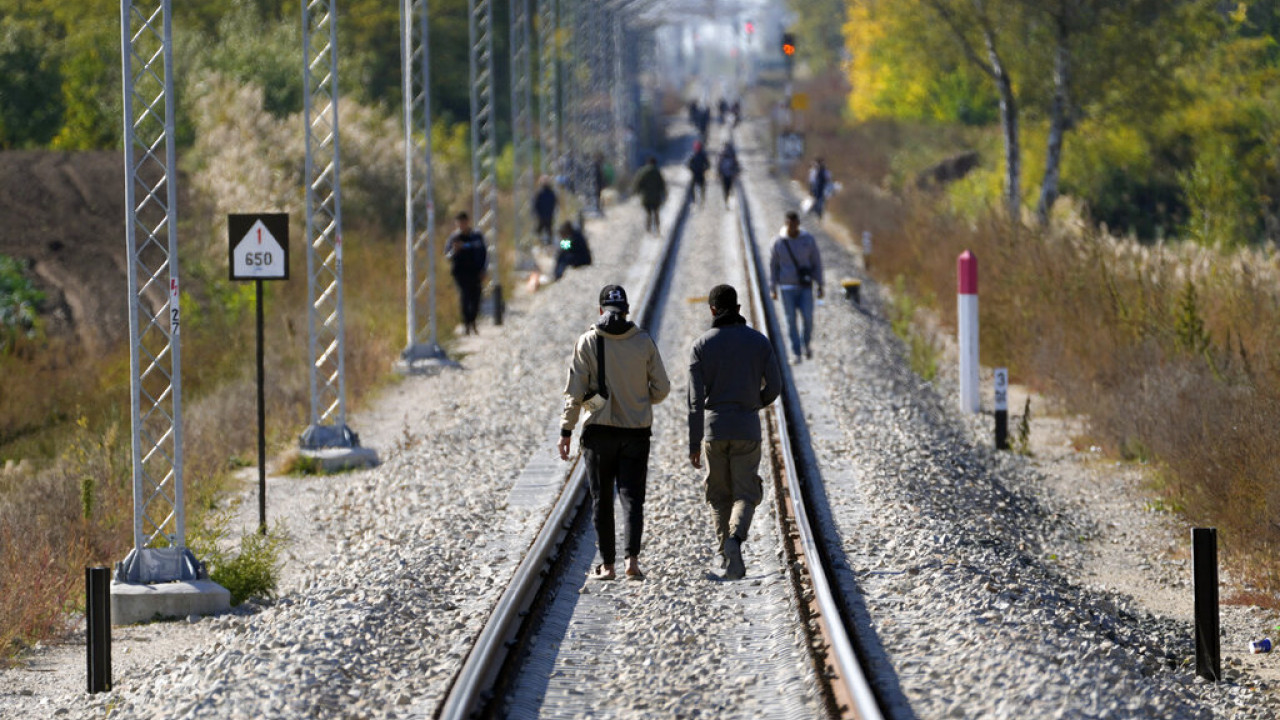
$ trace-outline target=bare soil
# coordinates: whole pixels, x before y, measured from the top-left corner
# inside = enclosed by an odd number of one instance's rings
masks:
[[[48,335],[71,339],[89,353],[101,352],[127,338],[127,258],[125,236],[125,192],[123,158],[120,151],[53,152],[49,151],[0,151],[0,253],[27,262],[33,280],[47,296],[42,312]]]

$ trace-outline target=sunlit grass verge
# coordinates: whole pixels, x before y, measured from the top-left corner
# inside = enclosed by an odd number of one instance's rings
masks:
[[[929,128],[873,123],[851,127],[819,106],[806,136],[810,153],[825,156],[834,175],[846,188],[827,207],[856,236],[865,229],[874,232],[872,276],[932,310],[946,332],[955,332],[956,258],[966,248],[977,255],[980,270],[981,356],[985,365],[1009,367],[1010,378],[1052,398],[1055,405],[1090,418],[1089,439],[1115,458],[1148,464],[1161,480],[1150,488],[1152,506],[1177,509],[1186,525],[1218,527],[1225,562],[1269,599],[1280,597],[1280,435],[1280,290],[1280,266],[1275,248],[1264,246],[1228,251],[1182,242],[1147,244],[1113,236],[1074,216],[1044,230],[972,208],[958,216],[945,195],[914,190],[895,160],[897,148],[933,146],[939,159],[966,149],[959,136],[951,147],[937,140],[948,135]],[[1063,198],[1062,207],[1070,216],[1071,198]]]

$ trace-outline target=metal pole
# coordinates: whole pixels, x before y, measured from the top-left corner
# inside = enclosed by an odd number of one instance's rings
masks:
[[[532,70],[529,27],[530,21],[528,0],[509,0],[512,135],[513,153],[513,237],[522,262],[532,266],[532,259],[528,254],[531,243],[525,235],[526,222],[524,208],[532,196],[534,183],[533,173],[534,161],[532,103]]]
[[[311,423],[302,436],[302,448],[351,447],[358,445],[346,422],[345,344],[340,173],[340,145],[337,74],[337,29],[336,0],[302,0],[303,21],[305,145],[307,261],[308,273],[308,319],[310,355]]]
[[[493,59],[492,6],[491,0],[468,0],[469,19],[471,102],[471,133],[473,188],[473,226],[484,235],[489,246],[495,325],[502,323],[501,266],[497,251],[498,212],[496,178],[496,140]]]
[[[180,295],[178,259],[176,162],[174,112],[171,1],[161,0],[143,13],[129,0],[121,0],[121,18],[126,224],[130,357],[130,397],[133,473],[133,550],[119,566],[119,579],[135,582],[158,582],[194,578],[198,567],[185,545],[181,404]],[[167,556],[169,562],[144,563],[142,556]]]
[[[86,637],[87,689],[90,694],[110,691],[112,683],[111,652],[110,575],[108,567],[85,567],[86,587]]]
[[[431,129],[429,38],[427,0],[401,0],[402,82],[405,142],[407,343],[401,354],[404,370],[415,371],[415,363],[431,360],[443,360],[446,355],[438,343],[435,282],[436,278],[434,230],[433,176]]]
[[[258,278],[255,282],[256,304],[256,329],[257,413],[258,431],[259,533],[265,535],[267,531],[266,508],[266,474],[265,470],[266,454],[265,427],[265,403],[264,320],[264,294],[263,281]]]
[[[537,0],[537,23],[539,71],[539,126],[541,141],[540,167],[542,175],[554,175],[557,171],[560,152],[559,147],[560,122],[559,99],[558,0]]]
[[[1221,679],[1221,667],[1217,543],[1217,528],[1192,528],[1194,588],[1194,636],[1196,652],[1196,674],[1214,683]]]

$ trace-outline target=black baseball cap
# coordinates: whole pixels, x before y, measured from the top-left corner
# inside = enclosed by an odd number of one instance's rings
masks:
[[[735,309],[738,305],[738,299],[736,291],[732,286],[725,284],[714,286],[709,294],[709,303],[712,308],[718,310],[730,310]]]
[[[629,306],[626,293],[622,286],[612,284],[606,286],[600,291],[599,302],[600,307],[613,307],[618,308],[625,312],[629,310]]]

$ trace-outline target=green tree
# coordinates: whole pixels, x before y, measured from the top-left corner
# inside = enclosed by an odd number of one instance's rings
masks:
[[[60,90],[61,82],[58,59],[45,35],[35,23],[15,17],[0,17],[0,149],[8,149],[43,146],[53,139],[61,123],[64,109]]]

